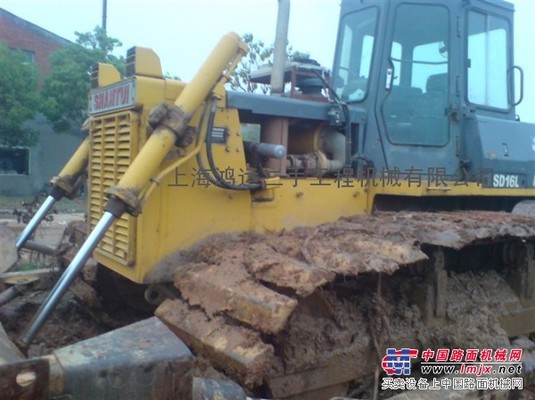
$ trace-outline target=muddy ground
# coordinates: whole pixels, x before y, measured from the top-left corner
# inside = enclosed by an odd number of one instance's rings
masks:
[[[147,317],[151,313],[134,311],[128,308],[109,302],[103,301],[98,287],[92,287],[95,281],[94,266],[90,262],[82,275],[66,294],[52,314],[28,350],[28,357],[47,355],[53,350],[104,333]],[[4,275],[4,279],[0,280],[0,290],[4,290],[17,283],[22,293],[7,303],[0,306],[0,322],[10,337],[15,340],[19,337],[46,298],[65,265],[65,253],[57,257],[47,256],[22,249],[14,266]],[[55,249],[63,248],[62,241],[68,241],[64,234],[68,227],[78,221],[83,225],[84,213],[68,213],[64,214],[53,214],[52,221],[43,221],[32,239]],[[18,235],[26,225],[22,222],[17,221],[12,213],[4,212],[0,224],[15,234],[3,237],[3,247],[10,245],[14,248],[14,243],[5,243]],[[32,275],[32,270],[39,270],[38,278]]]
[[[27,357],[35,357],[50,354],[53,350],[90,338],[148,317],[151,314],[132,311],[127,308],[114,306],[109,304],[97,307],[90,305],[73,290],[69,290],[60,302],[31,345],[28,350]],[[0,308],[0,321],[12,340],[16,340],[28,325],[34,315],[49,293],[51,285],[41,283],[39,288],[31,288],[25,293]]]

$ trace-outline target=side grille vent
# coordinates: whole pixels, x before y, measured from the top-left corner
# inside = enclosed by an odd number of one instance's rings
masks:
[[[88,221],[92,230],[103,214],[107,200],[104,194],[108,188],[117,184],[126,171],[137,152],[137,142],[138,118],[136,113],[128,111],[108,116],[104,116],[93,119],[91,127],[91,146],[89,168],[89,185],[88,192],[90,196]],[[113,224],[101,241],[97,249],[124,265],[133,265],[135,260],[135,229],[136,219],[125,214]]]

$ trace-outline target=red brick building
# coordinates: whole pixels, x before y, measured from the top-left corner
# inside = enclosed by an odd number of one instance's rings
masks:
[[[82,135],[77,131],[61,134],[56,133],[43,115],[39,114],[32,120],[26,121],[26,125],[39,132],[39,142],[33,147],[20,147],[12,148],[0,146],[0,194],[22,196],[31,195],[42,189],[51,178],[58,173],[80,143]],[[5,10],[0,7],[0,41],[6,43],[9,48],[20,50],[26,54],[28,61],[37,64],[41,78],[50,73],[49,57],[51,53],[71,43],[67,40]]]
[[[29,62],[34,62],[38,67],[41,77],[50,73],[50,67],[48,58],[51,53],[70,43],[69,41],[36,25],[21,18],[1,8],[0,9],[0,40],[6,43],[8,47],[23,51],[27,56]]]

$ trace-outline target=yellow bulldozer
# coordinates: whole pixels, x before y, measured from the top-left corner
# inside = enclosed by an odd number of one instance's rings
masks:
[[[257,83],[272,83],[272,95],[227,91],[225,85],[248,48],[234,32],[224,36],[189,83],[164,78],[158,57],[151,49],[135,47],[128,51],[125,77],[111,65],[100,64],[92,71],[86,139],[52,183],[49,197],[16,242],[20,250],[54,202],[73,193],[81,176],[87,174],[87,211],[88,237],[20,338],[21,348],[29,345],[90,256],[115,280],[127,280],[144,289],[146,301],[156,306],[155,317],[58,350],[46,358],[10,365],[6,380],[30,369],[40,377],[38,391],[52,399],[199,399],[218,398],[328,399],[337,396],[378,398],[408,385],[407,369],[420,367],[420,379],[427,379],[423,367],[431,361],[460,365],[469,359],[450,358],[462,351],[506,350],[511,357],[489,359],[521,366],[514,374],[527,388],[533,370],[535,319],[535,125],[519,121],[514,111],[523,94],[523,71],[513,64],[513,6],[502,0],[422,0],[342,1],[333,69],[330,74],[310,62],[279,62],[250,76]],[[200,358],[220,375],[208,376],[191,366]],[[439,350],[451,351],[451,357],[438,359]]]

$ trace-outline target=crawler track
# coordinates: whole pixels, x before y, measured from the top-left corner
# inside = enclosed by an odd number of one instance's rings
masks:
[[[280,398],[292,397],[320,399],[361,387],[363,391],[377,372],[386,347],[436,347],[440,346],[472,348],[505,346],[509,337],[535,331],[535,245],[535,217],[488,212],[413,213],[404,212],[355,217],[313,228],[302,228],[273,235],[229,234],[212,237],[186,255],[192,262],[177,267],[174,283],[181,297],[164,301],[155,314],[196,352],[253,393]]]

